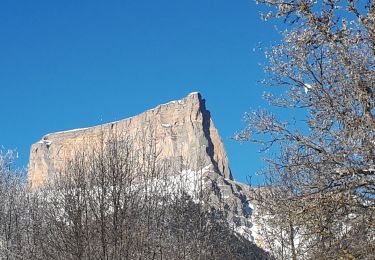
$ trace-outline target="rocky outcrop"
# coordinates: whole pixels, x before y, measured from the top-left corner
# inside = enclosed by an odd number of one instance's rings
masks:
[[[29,167],[29,180],[34,186],[42,183],[48,176],[48,174],[53,174],[71,153],[77,145],[88,141],[93,142],[101,138],[103,134],[115,128],[118,133],[123,133],[135,139],[141,140],[146,131],[152,132],[153,138],[158,141],[157,145],[160,152],[160,158],[180,158],[192,165],[212,165],[216,173],[228,179],[232,179],[227,157],[223,144],[217,130],[214,126],[210,113],[205,106],[205,101],[199,93],[192,93],[183,99],[178,101],[173,101],[166,104],[160,105],[137,116],[111,123],[87,128],[54,133],[45,135],[42,140],[32,146],[31,149]]]
[[[151,133],[153,139],[157,140],[156,145],[159,158],[182,160],[191,166],[191,172],[200,172],[205,175],[206,184],[211,190],[211,197],[212,205],[226,208],[229,213],[228,217],[236,231],[251,240],[251,224],[250,220],[251,212],[247,196],[249,190],[245,185],[235,182],[232,176],[224,147],[218,132],[214,125],[210,112],[206,109],[205,102],[199,93],[191,93],[182,100],[170,102],[166,104],[160,105],[137,116],[115,122],[87,128],[49,134],[45,135],[42,140],[31,146],[29,169],[29,180],[33,187],[41,185],[51,175],[60,170],[66,160],[72,155],[74,150],[79,148],[83,144],[99,142],[103,134],[116,130],[116,132],[127,136],[136,141],[135,146],[141,146],[143,135]]]

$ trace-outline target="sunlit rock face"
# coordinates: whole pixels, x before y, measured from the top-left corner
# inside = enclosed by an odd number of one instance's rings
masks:
[[[191,173],[204,175],[205,185],[210,191],[210,195],[213,207],[225,207],[228,212],[228,218],[237,232],[252,240],[250,219],[251,213],[247,196],[250,192],[248,187],[233,180],[224,146],[217,130],[214,126],[210,112],[206,109],[205,102],[199,93],[192,93],[183,99],[160,105],[139,115],[119,121],[92,127],[48,134],[44,136],[42,140],[32,145],[30,154],[29,171],[29,181],[34,188],[43,184],[50,176],[59,171],[73,154],[76,149],[84,149],[88,147],[94,147],[100,143],[106,134],[115,132],[119,135],[123,135],[134,141],[133,147],[138,148],[144,145],[145,136],[154,140],[159,159],[178,160],[185,162]]]

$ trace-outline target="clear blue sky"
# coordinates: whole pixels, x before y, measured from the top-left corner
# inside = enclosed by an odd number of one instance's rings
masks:
[[[205,99],[226,147],[234,177],[241,181],[246,181],[246,176],[252,175],[261,168],[261,156],[258,152],[259,147],[253,144],[239,144],[230,138],[243,127],[242,117],[244,112],[264,105],[260,95],[265,89],[257,82],[265,77],[259,64],[264,61],[263,53],[253,51],[261,41],[266,46],[279,38],[274,29],[274,24],[262,22],[259,16],[260,7],[251,0],[193,0],[79,1],[71,0],[57,1],[43,0],[31,1],[5,0],[0,2],[0,145],[8,149],[15,148],[19,153],[19,165],[27,166],[30,145],[47,133],[52,132],[90,126],[121,119],[138,114],[159,104],[181,98],[194,91],[199,91]]]

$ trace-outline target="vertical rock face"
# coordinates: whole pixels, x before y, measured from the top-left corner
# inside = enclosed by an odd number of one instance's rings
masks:
[[[114,130],[119,133],[127,136],[136,141],[135,146],[140,146],[146,132],[151,133],[153,138],[157,140],[156,145],[160,158],[171,159],[181,159],[191,166],[191,171],[202,172],[211,190],[213,204],[222,205],[228,209],[230,221],[236,230],[247,238],[252,240],[250,219],[251,211],[246,194],[250,191],[246,186],[234,181],[230,170],[226,153],[222,142],[217,130],[214,126],[210,113],[206,108],[205,101],[199,93],[192,93],[181,100],[175,101],[160,105],[137,116],[115,122],[87,128],[49,134],[45,135],[42,140],[31,146],[29,169],[29,180],[34,187],[42,184],[48,177],[61,169],[65,161],[72,155],[72,151],[84,143],[94,143],[102,138],[103,134]]]
[[[93,127],[49,134],[43,137],[42,140],[32,146],[31,149],[29,167],[29,180],[34,185],[39,185],[51,174],[58,170],[61,165],[75,147],[84,142],[92,142],[101,138],[102,134],[114,129],[118,132],[123,133],[136,139],[141,140],[146,131],[152,132],[153,138],[157,140],[157,144],[160,158],[179,158],[192,165],[212,165],[216,173],[228,179],[232,179],[227,157],[224,147],[217,130],[214,126],[210,113],[205,106],[205,101],[199,93],[192,93],[183,99],[178,101],[173,101],[166,104],[160,105],[137,116],[115,122]]]

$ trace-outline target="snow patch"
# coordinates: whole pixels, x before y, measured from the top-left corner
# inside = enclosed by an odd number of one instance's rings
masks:
[[[46,135],[42,138],[45,139],[41,141],[43,141],[50,136],[58,134],[62,134],[75,132],[82,131],[89,129],[90,127],[86,128],[80,128],[69,130],[56,132],[49,134]]]
[[[53,141],[49,140],[42,138],[44,139],[38,142],[39,144],[43,144],[43,145],[47,146],[47,148],[53,143],[51,142]]]
[[[304,86],[304,91],[306,95],[308,91],[312,89],[312,85],[305,83]]]
[[[242,226],[238,226],[234,227],[234,231],[240,235],[244,238],[249,241],[254,241],[254,239],[251,232],[251,229],[246,226],[240,225]]]

